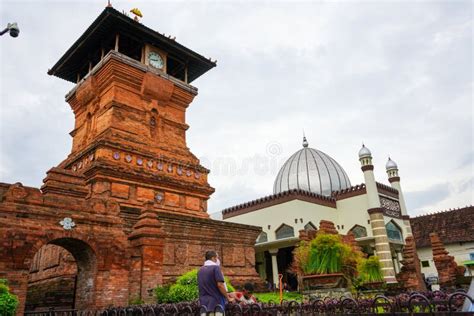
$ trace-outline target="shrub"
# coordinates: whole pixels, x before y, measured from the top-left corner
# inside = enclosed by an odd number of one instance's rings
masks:
[[[198,284],[197,279],[198,269],[194,269],[192,270],[191,270],[178,277],[176,281],[176,284],[185,285],[193,285],[197,286]]]
[[[295,273],[293,274],[301,275],[310,274],[308,268],[309,246],[309,244],[305,241],[301,241],[298,246],[293,251],[293,261],[290,268],[290,272]]]
[[[384,281],[382,271],[382,267],[378,257],[376,256],[369,257],[371,258],[361,260],[358,266],[359,278],[363,284],[364,283],[380,282]]]
[[[0,314],[3,315],[14,315],[19,303],[18,298],[16,295],[10,293],[10,289],[9,289],[7,280],[5,279],[0,279]]]
[[[160,287],[162,286],[157,286],[154,291],[155,292],[155,296],[158,304],[164,303],[168,303],[169,302],[169,298],[168,296],[170,288],[170,286],[166,286]]]
[[[190,284],[190,285],[175,284],[171,286],[169,291],[168,296],[169,301],[174,303],[179,302],[188,302],[196,300],[199,296],[198,287],[199,286]]]
[[[199,296],[198,284],[197,277],[198,269],[194,269],[189,271],[178,277],[174,285],[169,286],[159,287],[155,288],[155,294],[157,299],[157,303],[170,303],[187,302],[196,300]],[[228,291],[229,292],[236,291],[226,276],[225,279]]]

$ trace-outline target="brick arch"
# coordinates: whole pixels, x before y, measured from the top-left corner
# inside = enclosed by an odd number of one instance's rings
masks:
[[[77,269],[77,278],[76,291],[75,308],[80,309],[85,309],[89,306],[94,305],[94,295],[96,283],[97,269],[97,258],[96,253],[88,243],[78,239],[66,237],[52,240],[47,244],[51,244],[59,246],[70,252],[76,261]]]
[[[78,271],[78,276],[75,307],[81,309],[102,308],[113,304],[124,305],[128,302],[130,290],[136,290],[130,286],[129,277],[131,252],[127,237],[121,229],[107,227],[96,224],[83,223],[77,220],[77,226],[70,230],[65,230],[58,224],[65,214],[57,214],[56,218],[38,218],[27,223],[15,222],[9,227],[0,225],[0,239],[5,241],[0,248],[0,278],[6,278],[12,290],[20,299],[18,315],[23,313],[27,297],[29,272],[36,253],[45,245],[56,245],[65,249],[73,255]],[[113,295],[107,294],[114,290]]]
[[[75,285],[75,291],[71,292],[75,294],[74,303],[74,308],[80,309],[84,309],[94,305],[95,289],[97,273],[97,257],[96,252],[90,244],[83,240],[69,236],[61,236],[57,238],[49,236],[43,240],[39,240],[31,247],[34,258],[43,248],[49,245],[55,245],[65,250],[71,254],[75,261],[75,267],[77,270]],[[25,304],[40,303],[40,306],[45,303],[44,299],[44,295],[35,294],[33,298],[29,295],[32,293],[38,293],[38,291],[30,292],[29,289]],[[50,249],[46,253],[47,259],[51,254]],[[57,266],[63,269],[69,267],[68,266]],[[58,290],[57,286],[53,285],[53,289]],[[30,274],[32,269],[30,263]],[[49,290],[51,285],[47,285]],[[36,252],[32,250],[38,249]],[[28,290],[30,283],[28,283]],[[60,264],[58,260],[58,265]]]
[[[66,247],[57,243],[62,243],[61,240],[74,240],[86,244],[93,251],[94,255],[98,252],[97,242],[94,237],[73,231],[48,231],[45,235],[41,236],[32,236],[33,241],[29,244],[28,254],[24,256],[24,260],[22,264],[24,268],[30,269],[31,267],[32,261],[36,253],[43,247],[49,244],[57,245],[64,248],[70,252],[74,257],[73,251],[71,251]]]

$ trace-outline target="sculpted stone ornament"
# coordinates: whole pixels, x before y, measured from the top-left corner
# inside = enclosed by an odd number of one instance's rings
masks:
[[[65,229],[63,230],[72,230],[76,225],[72,219],[68,217],[66,217],[58,223]]]
[[[384,214],[391,217],[400,218],[401,216],[401,212],[399,202],[394,200],[383,197],[380,196],[380,201],[381,205],[384,210]]]

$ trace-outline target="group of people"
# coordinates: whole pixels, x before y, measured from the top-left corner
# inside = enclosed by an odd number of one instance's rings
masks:
[[[246,283],[241,292],[228,292],[224,277],[220,265],[220,261],[218,255],[215,251],[207,251],[205,254],[205,260],[204,264],[200,269],[198,273],[199,300],[201,305],[206,307],[207,311],[213,312],[219,304],[224,309],[226,302],[234,302],[244,304],[251,304],[257,302],[256,298],[252,295],[254,288],[251,283]]]

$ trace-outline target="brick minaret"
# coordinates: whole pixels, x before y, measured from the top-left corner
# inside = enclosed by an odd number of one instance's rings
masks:
[[[359,158],[364,176],[367,194],[368,213],[369,213],[372,230],[375,241],[375,248],[376,254],[379,258],[382,265],[382,270],[386,283],[396,283],[395,272],[393,264],[391,252],[384,220],[383,211],[381,206],[375,179],[373,171],[374,167],[372,164],[372,156],[369,149],[364,144],[359,152]]]
[[[185,134],[189,126],[185,122],[186,110],[197,93],[197,89],[192,86],[120,53],[120,43],[117,50],[111,50],[100,61],[77,85],[66,97],[75,115],[75,126],[72,132],[73,142],[71,154],[59,166],[49,171],[42,189],[47,195],[65,194],[113,199],[131,205],[143,205],[144,202],[153,201],[156,207],[165,212],[186,214],[199,217],[207,218],[207,201],[214,190],[207,182],[208,170],[200,165],[199,160],[187,149]],[[71,177],[91,185],[91,191],[84,191],[81,187],[64,193],[64,185]],[[51,74],[60,73],[59,68]]]

